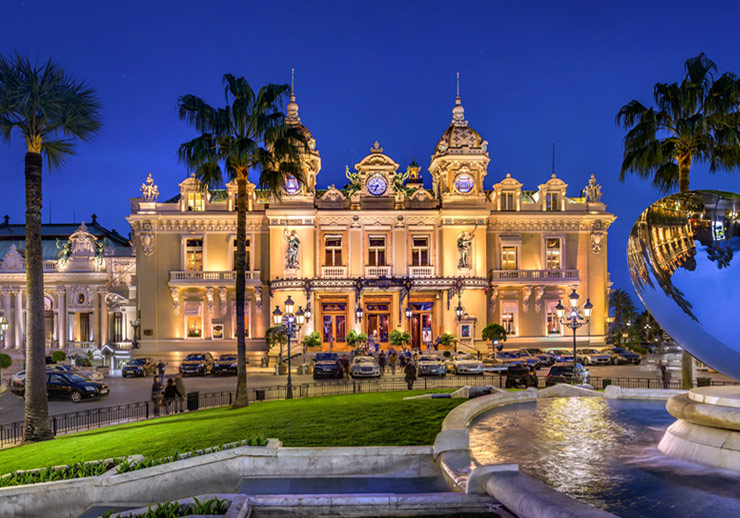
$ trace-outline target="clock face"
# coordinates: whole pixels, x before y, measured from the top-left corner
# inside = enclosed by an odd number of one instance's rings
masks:
[[[466,173],[464,173],[457,176],[455,180],[455,186],[458,191],[463,194],[466,194],[473,190],[474,184],[474,180],[472,176]]]
[[[284,186],[286,192],[291,195],[296,194],[300,189],[300,182],[293,176],[291,176],[286,179]]]
[[[367,191],[372,195],[377,196],[381,196],[386,192],[388,184],[384,176],[380,175],[375,175],[368,179],[367,184]]]

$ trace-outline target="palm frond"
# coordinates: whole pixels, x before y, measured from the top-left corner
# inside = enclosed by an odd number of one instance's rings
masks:
[[[74,153],[75,146],[73,139],[63,139],[53,140],[45,139],[42,144],[42,154],[46,157],[48,166],[50,170],[62,167],[68,157]]]

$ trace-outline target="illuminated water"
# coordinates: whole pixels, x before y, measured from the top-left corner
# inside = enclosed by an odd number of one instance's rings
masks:
[[[483,414],[472,423],[470,431],[471,448],[477,463],[518,463],[522,471],[560,491],[625,518],[651,517],[692,518],[707,516],[711,518],[740,517],[740,475],[702,467],[663,455],[656,447],[666,428],[676,420],[668,414],[663,401],[609,400],[598,398],[559,398],[505,406]]]

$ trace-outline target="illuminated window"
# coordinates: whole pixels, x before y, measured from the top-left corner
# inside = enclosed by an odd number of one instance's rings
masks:
[[[325,266],[343,266],[342,251],[342,235],[327,235],[324,240],[325,262]]]
[[[189,338],[201,338],[203,334],[202,303],[200,302],[186,302],[184,306],[185,326],[186,336]]]
[[[245,267],[246,271],[252,271],[251,254],[251,238],[246,236],[245,243]],[[233,239],[232,245],[233,249],[233,257],[232,270],[236,270],[236,255],[238,243],[237,239]]]
[[[203,240],[199,238],[197,239],[186,239],[185,256],[185,269],[188,271],[203,271]]]
[[[369,236],[369,251],[368,266],[385,266],[386,248],[386,236]]]
[[[501,317],[501,324],[505,329],[508,335],[515,336],[517,333],[517,308],[516,303],[505,303],[502,308]]]
[[[548,193],[546,196],[546,211],[560,211],[559,200],[559,195],[556,193]]]
[[[501,268],[504,270],[517,270],[517,248],[514,246],[502,246]]]
[[[515,197],[514,193],[501,193],[501,211],[516,211],[515,201]]]
[[[414,236],[412,239],[412,266],[429,266],[429,238],[425,236]]]
[[[562,335],[562,326],[560,322],[557,317],[556,309],[557,303],[556,301],[548,301],[547,304],[546,315],[546,319],[547,335],[550,336],[558,335]]]
[[[187,211],[205,211],[205,197],[203,192],[188,192],[187,195]]]
[[[561,238],[546,238],[546,270],[561,270]]]

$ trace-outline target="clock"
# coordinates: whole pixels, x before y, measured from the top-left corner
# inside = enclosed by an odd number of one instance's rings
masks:
[[[284,189],[289,195],[293,195],[297,193],[300,189],[300,182],[294,176],[290,176],[285,180]]]
[[[386,178],[382,175],[375,175],[370,177],[367,181],[366,187],[369,194],[376,196],[381,196],[386,192],[388,185]]]
[[[474,180],[471,174],[463,173],[458,175],[455,179],[455,187],[460,193],[465,194],[471,192],[474,186]]]

